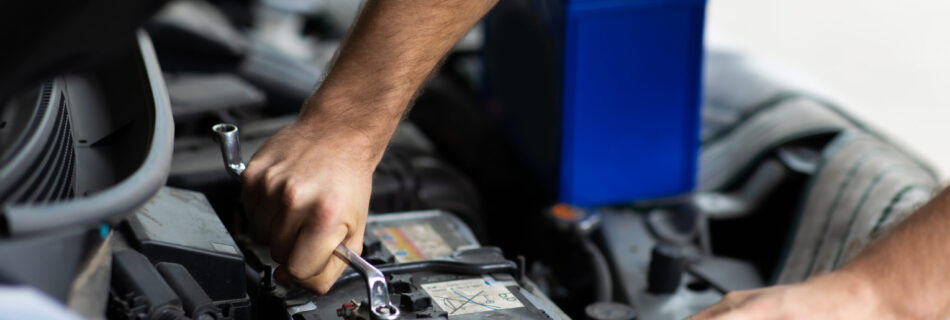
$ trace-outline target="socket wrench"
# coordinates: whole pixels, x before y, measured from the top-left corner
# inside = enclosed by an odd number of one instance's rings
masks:
[[[399,318],[400,312],[398,308],[392,304],[389,294],[388,285],[384,274],[353,251],[341,243],[334,249],[334,254],[344,261],[365,279],[366,283],[368,304],[370,313],[373,318],[379,320],[393,320]],[[246,167],[242,159],[238,129],[237,125],[226,123],[219,123],[212,127],[214,140],[219,144],[226,169],[230,175],[236,179],[240,177]]]

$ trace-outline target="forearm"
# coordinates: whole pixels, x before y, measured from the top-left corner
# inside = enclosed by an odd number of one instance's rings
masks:
[[[415,94],[428,75],[446,53],[494,4],[496,0],[394,1],[370,0],[365,5],[359,17],[342,44],[336,61],[321,86],[306,103],[300,117],[301,122],[310,124],[324,133],[359,139],[368,153],[362,156],[375,163]]]
[[[894,311],[899,318],[912,319],[942,319],[950,316],[950,253],[950,189],[944,191],[915,213],[889,234],[869,247],[861,254],[841,269],[843,273],[853,275],[869,285],[878,303]]]

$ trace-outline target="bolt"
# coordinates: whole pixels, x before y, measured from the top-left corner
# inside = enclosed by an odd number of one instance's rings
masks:
[[[391,314],[391,311],[389,307],[387,306],[380,306],[378,307],[377,308],[377,312],[384,315],[387,315]]]

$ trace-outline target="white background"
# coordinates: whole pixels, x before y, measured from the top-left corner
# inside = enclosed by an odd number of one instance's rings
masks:
[[[836,93],[834,98],[854,114],[910,148],[935,166],[946,177],[950,170],[950,125],[950,1],[920,0],[895,1],[873,0],[710,0],[707,13],[707,32],[726,35],[753,54],[779,61],[807,75]]]

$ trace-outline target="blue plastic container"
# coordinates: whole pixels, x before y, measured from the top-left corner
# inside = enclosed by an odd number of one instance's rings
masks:
[[[508,131],[540,178],[553,187],[560,201],[581,206],[595,206],[677,195],[691,191],[695,184],[699,143],[704,13],[705,0],[609,0],[527,1],[508,0],[488,20],[486,65],[490,102],[498,108]],[[539,73],[545,63],[558,71],[529,82],[524,73]],[[526,88],[519,93],[510,86],[520,84]],[[508,56],[525,56],[522,62]],[[547,78],[556,78],[550,85]],[[531,34],[544,40],[532,39]]]

